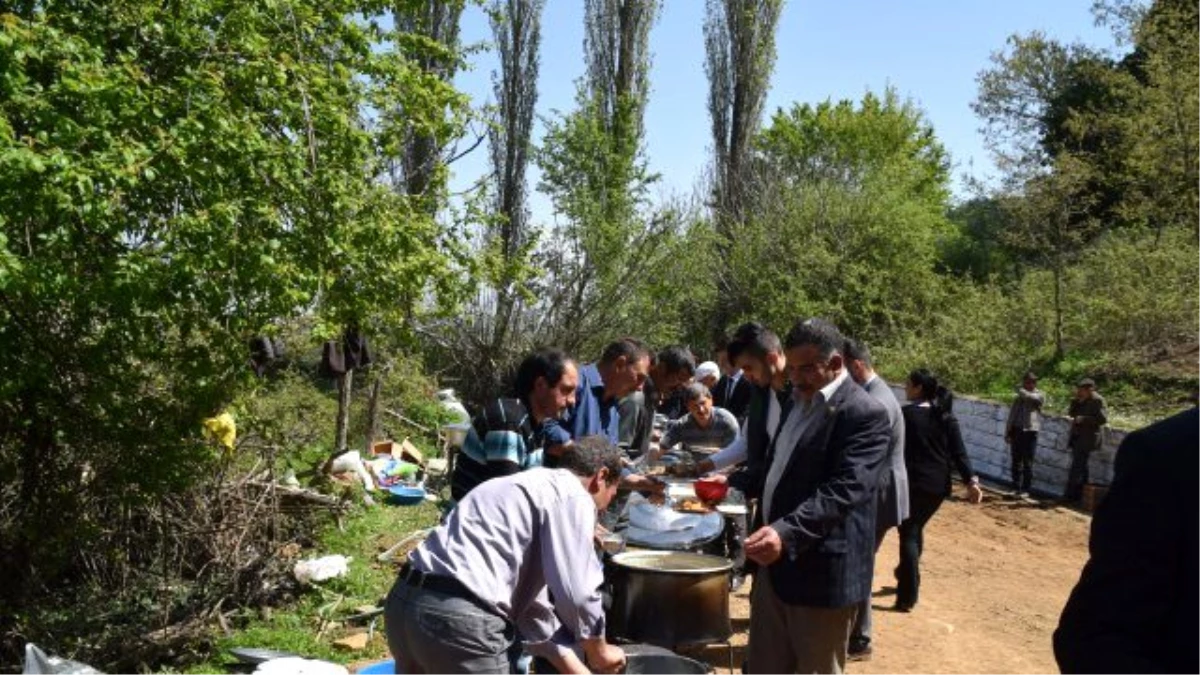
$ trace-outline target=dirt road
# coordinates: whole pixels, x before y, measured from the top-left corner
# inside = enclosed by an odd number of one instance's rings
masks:
[[[926,529],[920,604],[910,615],[889,611],[894,601],[894,568],[898,559],[898,541],[894,530],[889,534],[877,558],[874,588],[874,655],[870,661],[848,664],[849,673],[1006,673],[1057,672],[1050,639],[1060,613],[1086,559],[1090,518],[1077,512],[1027,500],[1013,502],[988,493],[984,503],[975,507],[962,501],[946,501]],[[742,662],[749,612],[749,584],[731,598],[734,621],[735,665]],[[721,672],[728,672],[726,650],[722,645],[688,653],[712,664]]]

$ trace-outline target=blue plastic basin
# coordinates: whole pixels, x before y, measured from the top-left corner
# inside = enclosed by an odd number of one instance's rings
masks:
[[[359,674],[366,674],[379,675],[397,673],[396,666],[394,659],[391,659],[367,665],[355,671]]]
[[[425,499],[426,493],[423,488],[402,486],[393,486],[386,488],[390,494],[387,498],[388,503],[400,505],[412,505],[421,503]]]

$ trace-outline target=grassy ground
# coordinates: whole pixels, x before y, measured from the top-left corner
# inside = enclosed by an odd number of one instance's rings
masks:
[[[318,536],[319,546],[301,553],[302,558],[340,553],[352,557],[347,576],[310,587],[297,602],[289,606],[258,610],[233,622],[231,634],[217,639],[216,647],[208,658],[177,672],[196,673],[221,673],[230,671],[229,665],[235,661],[228,651],[236,647],[252,647],[288,651],[307,657],[345,664],[386,658],[387,648],[381,632],[382,620],[378,621],[367,649],[360,651],[347,651],[334,646],[333,641],[349,633],[366,630],[368,621],[355,626],[344,626],[336,619],[357,613],[357,608],[377,605],[387,593],[395,579],[396,569],[392,564],[377,562],[376,556],[414,531],[435,525],[439,515],[438,507],[428,502],[416,506],[398,506],[380,505],[359,509],[345,519],[344,531],[332,526]]]

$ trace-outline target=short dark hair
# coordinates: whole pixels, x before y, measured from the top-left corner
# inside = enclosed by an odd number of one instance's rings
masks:
[[[858,361],[868,368],[874,368],[872,355],[866,343],[848,337],[843,348],[843,355],[847,361]]]
[[[657,364],[661,365],[669,373],[685,372],[690,376],[695,375],[695,358],[687,347],[680,345],[673,345],[660,350],[657,355]]]
[[[810,345],[816,347],[821,358],[826,359],[844,348],[845,340],[834,324],[819,318],[810,318],[797,322],[788,333],[785,340],[785,349],[791,349],[802,346]]]
[[[783,349],[778,336],[760,323],[750,322],[741,325],[737,328],[728,344],[728,357],[731,363],[735,363],[740,356],[745,354],[762,360],[769,353],[782,353]]]
[[[699,382],[693,382],[683,388],[683,399],[685,403],[688,403],[712,397],[711,393],[707,386]]]
[[[635,362],[650,357],[651,353],[646,344],[639,340],[631,337],[625,337],[614,341],[605,347],[600,358],[600,363],[609,364],[621,357],[625,357],[627,361]]]
[[[536,381],[540,377],[544,377],[548,385],[553,386],[557,385],[561,379],[567,365],[574,361],[560,349],[551,347],[537,349],[522,360],[518,367],[515,380],[516,396],[526,403]]]
[[[581,477],[591,476],[602,468],[608,469],[610,483],[619,480],[622,468],[621,451],[616,445],[612,444],[605,435],[588,435],[567,446],[559,459],[557,468],[566,469]]]

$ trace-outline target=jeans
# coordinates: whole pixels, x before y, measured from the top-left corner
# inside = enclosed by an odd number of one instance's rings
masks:
[[[410,673],[508,673],[510,669],[509,650],[515,639],[514,625],[500,616],[482,609],[473,601],[453,595],[411,586],[401,579],[396,582],[389,595],[385,612],[386,631],[389,648],[397,664],[397,672]]]
[[[1012,459],[1012,481],[1014,490],[1027,492],[1031,489],[1032,477],[1032,470],[1038,435],[1038,431],[1019,431],[1013,436],[1011,449]]]
[[[910,490],[910,516],[899,526],[900,544],[900,563],[896,570],[897,586],[897,607],[910,608],[916,605],[918,598],[920,581],[919,560],[923,550],[923,529],[945,499],[945,495],[926,492],[918,490]]]

